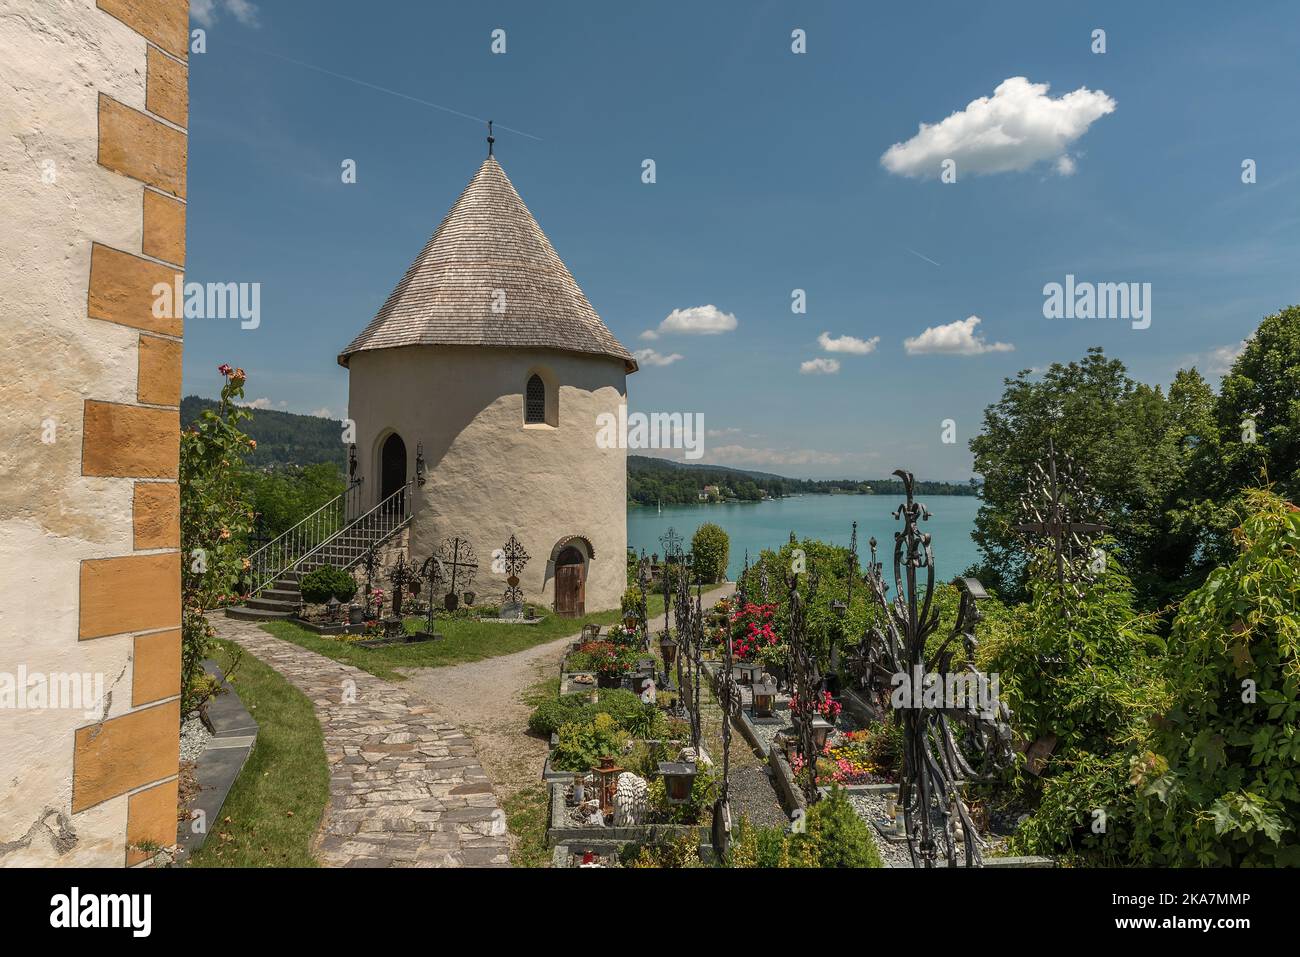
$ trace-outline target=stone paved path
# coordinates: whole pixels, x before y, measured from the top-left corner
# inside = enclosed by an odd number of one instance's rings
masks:
[[[504,801],[523,788],[539,785],[549,743],[527,733],[527,721],[532,709],[523,699],[523,695],[542,678],[558,677],[558,668],[568,646],[580,636],[576,633],[560,639],[506,655],[448,666],[398,669],[410,679],[402,686],[431,706],[436,714],[453,717],[475,744],[500,798]],[[706,609],[734,591],[734,583],[727,583],[703,593],[702,600]]]
[[[313,702],[324,736],[324,748],[330,771],[330,794],[314,850],[323,867],[413,867],[508,866],[506,820],[469,737],[437,716],[426,701],[387,681],[268,635],[255,624],[213,615],[210,620],[219,637],[235,642],[289,680]]]

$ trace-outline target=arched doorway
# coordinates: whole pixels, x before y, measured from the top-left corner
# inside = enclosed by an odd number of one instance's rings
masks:
[[[585,614],[585,556],[576,546],[568,545],[555,558],[555,610],[557,614],[567,617],[578,617]]]
[[[406,462],[407,458],[405,443],[397,433],[393,433],[384,441],[381,452],[381,465],[380,500],[385,499],[402,488],[406,484],[407,468]]]

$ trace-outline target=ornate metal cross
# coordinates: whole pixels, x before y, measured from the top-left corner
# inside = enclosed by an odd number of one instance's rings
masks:
[[[404,556],[400,555],[389,571],[389,579],[393,588],[392,603],[392,616],[400,619],[402,611],[403,597],[404,590],[413,582],[417,581],[419,577],[415,565],[407,563]]]
[[[426,583],[426,593],[428,601],[427,616],[427,633],[434,634],[434,624],[435,608],[434,595],[436,586],[445,581],[445,571],[439,558],[435,555],[431,555],[422,565],[419,570],[418,577]]]
[[[671,525],[663,536],[659,539],[664,549],[665,557],[665,563],[679,558],[683,555],[682,543],[684,539]]]
[[[940,625],[939,609],[933,607],[935,576],[931,536],[918,529],[931,513],[913,498],[914,479],[912,473],[897,469],[893,474],[902,479],[907,499],[893,515],[904,522],[903,530],[895,532],[893,563],[895,597],[890,600],[873,538],[867,581],[884,622],[871,625],[864,638],[865,651],[859,659],[869,668],[886,670],[895,686],[910,691],[893,713],[904,729],[904,754],[899,793],[913,866],[934,867],[941,852],[948,866],[957,866],[957,845],[963,846],[965,866],[980,866],[979,838],[958,786],[962,781],[983,778],[1012,759],[1009,709],[990,693],[989,678],[974,666],[975,626],[980,617],[974,602],[985,593],[974,579],[964,580],[954,628],[933,651],[927,651],[928,640]],[[954,671],[955,645],[959,639],[965,651],[964,662]],[[919,587],[918,571],[925,569],[924,588]],[[960,698],[948,692],[963,687]],[[970,701],[972,688],[981,691]]]
[[[507,604],[523,602],[522,590],[520,586],[520,575],[524,567],[530,560],[530,556],[513,533],[501,551],[501,558],[504,569],[507,574],[507,588],[504,594],[503,602]]]
[[[1028,491],[1020,500],[1022,521],[1012,527],[1027,543],[1032,554],[1034,538],[1046,539],[1050,545],[1054,575],[1063,595],[1068,584],[1076,597],[1082,597],[1077,582],[1091,580],[1089,568],[1092,562],[1092,539],[1109,530],[1108,526],[1096,522],[1074,521],[1070,510],[1077,507],[1096,512],[1096,506],[1085,490],[1082,469],[1076,468],[1070,455],[1062,453],[1059,462],[1052,438],[1049,434],[1046,466],[1038,462],[1028,481]]]
[[[459,537],[446,538],[440,547],[439,554],[444,573],[449,576],[448,595],[457,595],[458,587],[467,587],[471,586],[478,567],[476,554],[468,541]]]

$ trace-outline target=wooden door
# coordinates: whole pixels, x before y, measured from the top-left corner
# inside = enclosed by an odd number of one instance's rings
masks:
[[[575,548],[569,547],[561,552],[556,561],[555,588],[555,610],[557,614],[567,617],[579,617],[585,614],[585,565],[582,554]]]

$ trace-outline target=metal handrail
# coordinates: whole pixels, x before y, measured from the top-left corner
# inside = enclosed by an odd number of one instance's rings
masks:
[[[251,585],[250,594],[254,596],[316,549],[353,523],[362,512],[360,489],[362,481],[358,479],[352,482],[345,491],[324,504],[290,528],[249,555]]]
[[[325,541],[283,571],[289,571],[331,565],[344,569],[350,568],[363,558],[367,549],[388,539],[410,519],[412,502],[412,483],[408,482]]]

